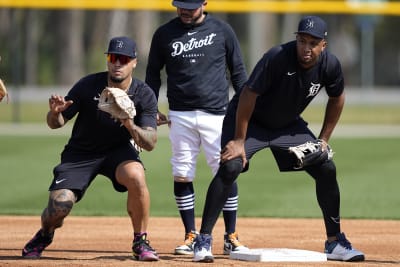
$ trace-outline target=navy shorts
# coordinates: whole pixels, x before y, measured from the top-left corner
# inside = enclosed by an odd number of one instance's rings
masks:
[[[101,174],[110,179],[115,190],[119,192],[123,192],[128,191],[126,187],[118,183],[116,179],[115,172],[119,164],[125,161],[136,161],[142,163],[137,152],[131,144],[125,145],[101,155],[87,154],[80,154],[68,151],[64,151],[61,155],[61,163],[53,169],[54,178],[49,188],[49,191],[61,189],[70,189],[76,193],[78,201],[82,198],[86,190],[97,175]]]
[[[242,172],[248,171],[250,160],[255,153],[265,148],[270,148],[280,171],[289,171],[302,170],[300,169],[293,169],[296,164],[296,159],[295,155],[289,152],[288,148],[292,146],[296,146],[316,139],[316,137],[308,127],[308,123],[303,120],[300,118],[286,127],[278,129],[268,129],[252,121],[249,122],[245,144],[246,157],[249,162]],[[221,142],[222,149],[234,136],[235,126],[235,118],[231,115],[227,115],[224,120]]]

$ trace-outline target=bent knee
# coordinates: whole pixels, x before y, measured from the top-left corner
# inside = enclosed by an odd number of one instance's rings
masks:
[[[58,214],[64,216],[70,212],[73,206],[77,199],[77,198],[74,192],[70,190],[66,189],[60,189],[62,190],[57,190],[51,191],[49,199],[48,208],[50,213]]]
[[[123,163],[119,165],[116,171],[116,181],[120,184],[128,188],[132,186],[140,186],[146,183],[146,180],[143,166],[141,163],[132,161],[128,161]]]
[[[242,160],[238,158],[235,158],[235,159],[227,161],[221,164],[220,169],[222,169],[225,174],[230,176],[232,175],[236,175],[236,176],[241,172],[243,168],[242,164]]]
[[[221,177],[223,182],[226,183],[231,183],[236,179],[243,169],[242,163],[242,159],[237,158],[236,159],[230,160],[226,162],[222,163],[217,174],[217,176]]]
[[[60,202],[76,202],[77,197],[73,191],[68,189],[60,189],[58,190],[54,190],[50,192],[50,200]]]
[[[336,167],[333,161],[331,160],[329,160],[320,165],[321,170],[326,173],[335,174],[336,174]]]
[[[333,161],[329,160],[319,165],[315,165],[305,168],[306,170],[314,179],[319,180],[325,180],[325,181],[329,180],[336,181],[336,167]]]

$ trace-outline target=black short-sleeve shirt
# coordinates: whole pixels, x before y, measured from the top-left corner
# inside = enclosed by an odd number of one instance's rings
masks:
[[[274,129],[284,127],[296,120],[316,95],[325,87],[326,93],[332,97],[340,96],[344,89],[344,81],[341,66],[339,60],[332,54],[325,49],[321,54],[316,65],[309,69],[305,70],[300,67],[297,60],[296,40],[288,43],[277,46],[267,51],[257,64],[246,83],[253,91],[259,94],[252,117],[253,120],[268,128]]]
[[[74,85],[65,98],[67,100],[73,100],[73,104],[61,114],[70,121],[77,113],[70,139],[65,147],[66,151],[77,153],[96,153],[101,154],[121,146],[130,142],[131,136],[127,129],[118,121],[114,121],[109,114],[98,109],[99,97],[102,91],[107,85],[107,72],[102,72],[89,75],[81,79]],[[150,87],[143,82],[137,79],[133,79],[130,87],[127,93],[134,102],[136,110],[136,115],[134,119],[135,124],[142,127],[151,127],[156,129],[157,104],[157,100],[153,91]]]

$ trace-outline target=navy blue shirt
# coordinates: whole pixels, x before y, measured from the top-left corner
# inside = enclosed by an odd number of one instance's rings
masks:
[[[229,77],[235,91],[240,90],[247,78],[246,72],[237,38],[231,27],[226,23],[207,14],[204,21],[200,24],[189,27],[182,23],[178,17],[159,27],[154,34],[151,45],[146,73],[146,82],[154,91],[158,99],[161,82],[160,71],[165,67],[167,78],[167,96],[170,110],[181,111],[201,110],[213,114],[225,114],[229,99]]]
[[[339,60],[332,54],[325,49],[321,54],[316,65],[306,70],[299,65],[297,59],[296,40],[288,43],[277,46],[267,51],[255,67],[246,85],[259,95],[251,119],[267,128],[274,129],[284,127],[289,125],[300,117],[300,115],[316,95],[324,88],[329,96],[336,97],[341,95],[344,89],[344,81],[341,66]],[[239,95],[235,95],[233,104],[237,104],[237,100]]]
[[[129,144],[131,137],[129,132],[119,121],[115,121],[109,114],[98,109],[98,99],[103,89],[108,85],[107,80],[107,72],[92,74],[85,77],[80,80],[74,85],[65,98],[67,100],[73,100],[73,104],[62,113],[64,117],[70,120],[77,114],[70,139],[65,147],[65,151],[77,153],[90,153],[99,154],[104,153],[125,144]],[[142,127],[151,127],[156,129],[157,101],[153,91],[142,81],[133,78],[131,85],[127,93],[134,102],[136,110],[136,115],[134,119],[135,124]]]

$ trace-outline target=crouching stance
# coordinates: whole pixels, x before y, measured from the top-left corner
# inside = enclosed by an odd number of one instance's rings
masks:
[[[364,261],[364,254],[353,248],[341,229],[339,212],[340,196],[335,165],[332,159],[332,152],[327,143],[339,119],[344,103],[344,82],[340,64],[336,57],[326,50],[327,43],[325,39],[327,35],[326,24],[320,17],[306,16],[299,22],[296,40],[270,49],[257,64],[240,95],[235,95],[231,101],[223,123],[221,161],[220,168],[209,186],[202,218],[200,233],[195,241],[193,261],[204,262],[213,262],[212,247],[212,230],[223,206],[230,193],[230,188],[241,172],[247,171],[249,166],[248,162],[254,154],[263,149],[270,148],[281,171],[304,171],[314,179],[316,188],[316,197],[322,212],[327,237],[324,250],[329,260],[354,261]],[[317,139],[300,115],[324,86],[329,97],[322,128]]]
[[[101,174],[110,179],[116,192],[127,192],[127,211],[131,219],[133,230],[133,240],[132,251],[134,259],[144,261],[155,261],[159,259],[155,250],[151,247],[147,237],[147,230],[150,206],[150,198],[143,165],[139,156],[138,147],[150,151],[154,149],[157,139],[156,131],[157,101],[152,90],[143,82],[131,76],[136,65],[136,45],[134,41],[126,37],[116,37],[110,40],[107,56],[107,63],[108,71],[89,75],[78,81],[68,93],[66,97],[52,95],[49,100],[50,110],[47,115],[47,122],[50,128],[55,129],[63,126],[77,114],[71,136],[61,155],[61,162],[53,170],[54,178],[50,187],[49,201],[41,216],[41,228],[22,250],[22,257],[27,258],[40,258],[44,249],[51,244],[56,229],[62,226],[64,219],[70,212],[75,204],[83,198],[86,190],[97,175]],[[105,87],[110,87],[125,91],[133,102],[136,110],[135,117],[117,120],[98,108],[100,94]]]

